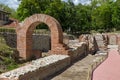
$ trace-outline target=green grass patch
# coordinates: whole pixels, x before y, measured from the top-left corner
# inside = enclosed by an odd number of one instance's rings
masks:
[[[15,58],[13,58],[15,49],[8,46],[5,41],[3,37],[0,37],[0,68],[1,66],[0,73],[1,73],[14,69],[18,67],[19,67],[19,63],[15,62],[17,61],[13,59]]]

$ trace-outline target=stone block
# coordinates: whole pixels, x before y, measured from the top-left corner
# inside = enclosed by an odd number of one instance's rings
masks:
[[[117,36],[112,34],[110,35],[109,36],[109,45],[116,45],[117,43]]]
[[[0,75],[0,80],[5,80],[3,79],[8,80],[45,80],[43,79],[65,68],[70,65],[70,57],[66,55],[52,55],[44,58],[43,58],[35,60],[26,65],[11,71],[4,73]]]
[[[37,59],[42,57],[42,51],[38,50],[32,50],[33,54],[33,58]]]

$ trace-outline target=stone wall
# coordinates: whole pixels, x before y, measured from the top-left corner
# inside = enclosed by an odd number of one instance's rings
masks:
[[[105,37],[101,34],[97,34],[93,36],[95,36],[95,39],[97,43],[97,45],[100,51],[104,51],[107,47],[106,41]]]
[[[80,59],[80,56],[85,55],[87,51],[86,47],[87,47],[85,42],[80,42],[77,40],[70,40],[69,43],[69,45],[71,53],[72,56],[64,55],[53,55],[46,57],[40,59],[34,60],[31,62],[27,64],[26,65],[11,71],[4,73],[0,75],[0,80],[5,80],[3,79],[8,80],[45,80],[43,79],[51,75],[56,73],[56,72],[60,71],[65,68],[71,64],[72,64],[73,61],[77,59]]]
[[[106,34],[108,35],[97,35],[93,36],[94,35],[88,35],[85,39],[81,39],[84,41],[80,42],[78,41],[80,40],[70,40],[68,41],[69,51],[71,51],[71,52],[69,56],[65,55],[53,55],[43,58],[35,60],[22,67],[16,69],[2,74],[0,76],[0,80],[5,80],[3,79],[8,80],[42,80],[48,76],[49,76],[56,73],[56,72],[60,71],[70,65],[74,60],[79,59],[80,59],[80,56],[84,55],[84,56],[88,54],[89,53],[93,50],[94,51],[96,50],[97,51],[96,47],[101,48],[101,46],[105,46],[109,45],[109,39],[112,37],[109,37],[111,35]],[[118,39],[120,38],[114,38],[113,42],[114,41],[117,41],[117,43],[120,42]],[[39,39],[37,38],[39,37],[35,38],[35,39]],[[103,41],[100,43],[98,42]],[[107,37],[104,37],[106,36],[107,36]],[[38,44],[37,42],[36,44]],[[108,40],[107,38],[108,37]]]
[[[51,39],[50,35],[46,34],[33,34],[33,47],[32,45],[34,51],[35,50],[40,50],[44,52],[46,52],[50,50],[51,48]],[[3,33],[1,34],[0,35],[1,35],[5,38],[7,45],[13,48],[16,48],[16,42],[17,44],[16,39],[17,38],[16,34],[12,33]],[[68,36],[69,35],[64,35],[64,37],[63,41],[65,44],[69,44],[69,40],[74,40],[74,37],[70,35]]]
[[[51,42],[50,44],[51,40],[49,35],[45,35],[35,34],[37,35],[33,34],[33,50],[36,50],[47,51],[51,49]],[[16,42],[17,44],[16,39],[17,38],[16,34],[12,33],[4,33],[0,34],[1,35],[5,38],[6,42],[7,45],[13,48],[16,48]]]
[[[108,41],[109,45],[117,45],[118,41],[117,43],[117,38],[118,34],[108,34],[109,39],[109,43]]]
[[[94,35],[84,35],[80,36],[79,41],[82,42],[86,42],[88,44],[90,52],[93,53],[98,50],[99,47],[99,50],[103,50],[103,48],[105,49],[107,45],[118,45],[116,44],[120,45],[120,38],[119,36],[120,34],[96,34]],[[47,52],[47,51],[51,49],[51,40],[49,35],[40,35],[38,34],[34,35],[33,33],[33,50],[38,50]],[[8,45],[13,48],[16,48],[16,34],[10,33],[4,33],[0,34],[0,35],[4,36],[5,39],[7,44]],[[64,43],[68,45],[69,44],[69,40],[72,40],[68,37],[70,36],[64,36]],[[73,36],[72,39],[74,39]],[[95,41],[94,39],[95,36]]]
[[[103,51],[107,50],[107,46],[110,45],[120,45],[120,34],[114,33],[116,34],[111,33],[113,34],[109,33],[104,34],[106,33],[103,34],[100,34],[96,33],[98,34],[90,34],[80,35],[79,40],[79,42],[85,42],[89,45],[88,46],[89,53],[94,53],[99,50],[99,51]]]
[[[49,76],[57,72],[70,65],[70,57],[66,55],[53,55],[43,58],[32,61],[31,63],[17,69],[13,70],[9,72],[4,73],[0,75],[0,80],[5,80],[3,79],[8,80],[42,80],[48,76]]]
[[[80,42],[77,40],[70,40],[69,43],[69,48],[71,49],[71,53],[72,57],[71,55],[71,61],[73,61],[80,58],[82,56],[88,55],[87,54],[88,50],[87,49],[87,44],[84,42]]]
[[[93,54],[97,51],[99,50],[97,43],[94,36],[89,34],[84,34],[86,35],[80,35],[79,40],[79,42],[86,42],[87,46],[87,49],[89,54]]]
[[[8,32],[4,33],[0,33],[1,36],[2,34],[2,38],[3,36],[5,40],[7,45],[13,48],[16,48],[16,42],[17,44],[16,40],[16,36],[17,38],[16,34],[12,33],[8,33],[10,32],[6,33]]]
[[[34,33],[33,38],[33,48],[34,50],[38,49],[36,50],[41,50],[45,52],[50,50],[51,48],[51,39],[49,35],[41,35],[37,34],[35,35]]]

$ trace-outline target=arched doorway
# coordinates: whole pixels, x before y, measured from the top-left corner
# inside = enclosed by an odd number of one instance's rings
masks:
[[[35,55],[32,52],[32,35],[35,28],[38,24],[45,23],[49,28],[51,32],[51,50],[49,52],[53,54],[66,54],[67,50],[68,47],[64,44],[63,43],[63,34],[61,26],[58,21],[54,18],[50,16],[43,14],[36,14],[32,16],[29,16],[31,17],[25,19],[23,23],[20,23],[16,29],[17,35],[17,49],[19,53],[19,56],[26,60],[30,59],[33,56],[31,55]]]

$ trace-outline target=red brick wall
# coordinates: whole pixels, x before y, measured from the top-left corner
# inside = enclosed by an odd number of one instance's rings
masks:
[[[31,58],[33,54],[32,53],[32,34],[34,29],[38,24],[43,23],[47,24],[51,32],[51,49],[50,53],[53,54],[65,54],[67,53],[66,49],[67,49],[66,45],[63,44],[63,34],[62,29],[58,21],[54,18],[50,16],[43,14],[36,14],[30,17],[25,19],[23,23],[19,24],[16,30],[17,34],[17,48],[19,52],[20,56],[21,58],[22,56],[22,58],[27,60]]]

